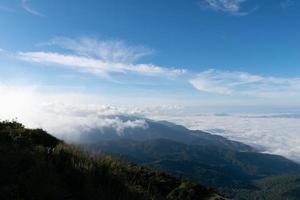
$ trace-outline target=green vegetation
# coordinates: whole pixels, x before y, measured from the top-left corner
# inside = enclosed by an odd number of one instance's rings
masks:
[[[172,174],[181,176],[215,189],[219,192],[235,199],[273,199],[299,199],[300,193],[300,168],[299,164],[279,156],[254,152],[243,152],[211,146],[189,145],[166,139],[157,139],[155,140],[142,141],[124,140],[120,140],[108,141],[91,145],[85,145],[85,148],[95,152],[105,152],[131,161],[137,163],[164,171]],[[181,192],[179,187],[176,192]]]
[[[300,176],[283,175],[281,176],[274,176],[263,179],[260,180],[255,182],[256,190],[240,190],[236,196],[236,199],[244,200],[249,199],[265,199],[280,200],[284,199],[291,200],[299,200],[300,194]]]
[[[209,199],[223,199],[211,190],[205,188],[198,184],[187,182],[175,177],[156,171],[144,167],[131,164],[103,155],[95,157],[66,144],[40,129],[26,129],[23,125],[16,122],[10,122],[6,121],[0,123],[0,199],[4,200],[13,199],[25,200],[30,199],[37,200],[41,199],[45,200],[60,199],[77,199],[134,200],[136,199],[149,200]]]

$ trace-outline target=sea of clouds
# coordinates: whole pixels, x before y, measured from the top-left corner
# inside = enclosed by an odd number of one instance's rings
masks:
[[[167,119],[178,124],[184,125],[188,128],[195,130],[203,130],[215,134],[223,136],[227,138],[245,143],[256,147],[262,151],[268,153],[276,154],[284,156],[294,160],[300,162],[300,114],[291,113],[275,114],[270,113],[268,114],[223,114],[207,114],[172,116],[156,116],[155,119]]]

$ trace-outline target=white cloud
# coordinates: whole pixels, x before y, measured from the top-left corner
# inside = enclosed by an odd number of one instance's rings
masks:
[[[29,0],[21,0],[21,4],[23,9],[29,13],[36,16],[43,17],[44,17],[44,15],[36,10],[30,7],[28,3],[31,1]]]
[[[66,139],[68,141],[77,141],[77,137],[83,134],[88,133],[93,130],[97,129],[99,134],[108,133],[104,131],[108,129],[113,130],[113,132],[111,130],[110,133],[115,133],[122,135],[126,129],[137,129],[135,128],[143,129],[147,129],[148,125],[146,121],[142,119],[122,119],[117,115],[108,115],[105,112],[112,112],[109,110],[105,110],[103,114],[101,111],[103,110],[87,110],[83,109],[83,105],[81,105],[78,111],[76,107],[77,106],[73,106],[73,110],[69,112],[65,112],[66,107],[61,110],[56,110],[54,115],[50,110],[46,110],[42,107],[43,116],[47,116],[48,121],[43,122],[43,128],[44,128],[54,135],[60,138]],[[88,104],[84,106],[89,106]]]
[[[211,70],[204,71],[200,73],[193,79],[189,81],[194,87],[200,91],[219,94],[232,95],[254,96],[258,97],[267,98],[273,98],[291,96],[297,96],[300,91],[300,78],[292,78],[270,77],[255,75],[244,72],[239,72],[221,71],[210,69]]]
[[[127,73],[129,72],[149,76],[161,76],[174,77],[182,75],[187,71],[183,69],[170,68],[166,68],[150,64],[137,64],[119,63],[109,62],[98,59],[82,56],[64,54],[49,52],[18,52],[18,58],[23,60],[32,62],[48,64],[52,64],[64,66],[80,71],[84,72],[88,72],[100,76],[105,77],[112,73]]]
[[[222,94],[230,94],[232,91],[231,92],[230,88],[226,87],[223,86],[218,83],[208,80],[200,75],[200,77],[198,74],[197,78],[190,80],[190,83],[197,89],[201,91],[213,93]]]
[[[103,77],[108,77],[113,73],[133,73],[146,76],[157,76],[173,78],[185,74],[187,70],[178,68],[168,68],[150,64],[136,64],[133,62],[143,56],[150,54],[153,51],[142,47],[131,47],[124,44],[126,43],[119,41],[99,41],[92,39],[85,38],[78,41],[66,38],[56,38],[47,44],[62,46],[65,50],[71,50],[71,52],[67,54],[52,52],[46,52],[42,51],[34,52],[19,52],[17,55],[18,58],[23,60],[37,63],[57,65],[68,67],[78,71],[91,73]]]
[[[237,15],[241,16],[249,14],[249,12],[245,12],[241,11],[241,8],[242,4],[246,2],[246,0],[203,0],[201,4],[205,6],[204,7],[217,11],[220,11],[228,13],[233,15]]]

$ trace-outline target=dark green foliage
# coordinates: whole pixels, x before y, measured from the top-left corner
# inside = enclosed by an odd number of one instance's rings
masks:
[[[283,198],[288,194],[290,198],[299,196],[300,188],[298,187],[287,189],[284,193],[279,190],[278,184],[269,184],[269,187],[263,187],[253,182],[272,176],[279,176],[288,175],[297,177],[300,176],[300,166],[296,163],[284,158],[280,156],[273,155],[254,152],[241,152],[228,149],[196,145],[189,145],[166,139],[159,139],[140,142],[142,141],[124,140],[107,141],[91,145],[84,146],[92,151],[109,153],[134,162],[159,169],[170,173],[184,177],[216,189],[220,192],[232,197],[237,197],[237,199],[253,199],[270,195]],[[291,186],[295,186],[295,182],[288,182],[286,179],[285,184]],[[178,194],[182,194],[181,190],[176,190]]]
[[[237,199],[245,200],[248,199],[264,200],[265,199],[280,200],[284,199],[293,200],[299,200],[300,194],[300,176],[283,175],[281,176],[274,176],[266,178],[260,180],[255,182],[257,189],[253,191],[249,190],[241,190],[237,193],[236,198]]]
[[[16,199],[23,200],[29,200],[76,199],[83,199],[92,200],[96,199],[113,200],[145,200],[176,199],[175,195],[183,195],[189,197],[189,199],[208,199],[217,195],[212,191],[206,189],[200,185],[182,181],[182,180],[154,170],[120,161],[108,156],[103,155],[95,157],[79,150],[75,147],[67,145],[43,131],[39,129],[27,129],[18,122],[0,122],[0,200]]]
[[[187,200],[191,200],[196,199],[198,195],[202,193],[203,191],[198,189],[197,185],[187,182],[182,182],[180,186],[171,192],[167,197],[168,200],[180,200],[184,199]]]
[[[41,129],[35,129],[31,130],[29,129],[25,129],[23,125],[17,122],[13,121],[12,122],[8,121],[5,121],[0,123],[0,140],[5,144],[17,144],[20,146],[29,147],[33,147],[39,145],[41,145],[45,147],[55,147],[60,141],[47,133]]]

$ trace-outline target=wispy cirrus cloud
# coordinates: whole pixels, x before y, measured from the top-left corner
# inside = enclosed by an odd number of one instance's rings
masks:
[[[199,3],[201,3],[202,7],[214,10],[215,11],[219,11],[227,13],[233,15],[242,16],[246,15],[250,13],[250,11],[242,11],[242,5],[248,0],[203,0]]]
[[[91,38],[83,38],[76,40],[69,38],[57,37],[42,45],[42,47],[54,47],[55,50],[47,51],[31,51],[15,53],[15,56],[19,59],[28,62],[42,64],[48,66],[57,66],[71,69],[78,72],[91,74],[107,80],[111,80],[115,81],[130,78],[138,78],[146,76],[153,81],[152,77],[158,77],[167,79],[177,80],[184,84],[184,82],[190,83],[193,87],[202,92],[239,97],[238,100],[246,99],[244,97],[257,97],[262,100],[267,99],[271,99],[277,102],[287,102],[287,100],[282,100],[286,97],[300,97],[300,77],[288,78],[256,75],[245,72],[227,71],[222,71],[211,69],[203,71],[199,73],[185,70],[184,68],[172,67],[167,67],[146,63],[139,63],[139,59],[154,52],[152,50],[142,46],[130,46],[122,41],[112,41],[98,40]]]
[[[51,65],[57,65],[70,68],[82,72],[86,72],[103,77],[110,77],[111,74],[117,73],[122,74],[133,73],[146,76],[163,76],[172,78],[186,74],[186,69],[176,68],[172,67],[172,68],[163,67],[151,64],[137,64],[133,61],[137,61],[141,57],[149,54],[153,51],[143,47],[135,47],[127,46],[124,42],[118,41],[101,41],[87,38],[77,41],[67,38],[56,38],[49,43],[49,44],[61,47],[66,51],[68,50],[71,52],[63,53],[42,51],[34,52],[19,52],[17,55],[18,58],[26,61]]]
[[[195,78],[189,81],[194,87],[200,91],[205,92],[226,95],[243,95],[250,96],[265,97],[269,98],[282,96],[294,96],[299,94],[300,90],[300,78],[289,78],[275,77],[255,75],[249,73],[243,72],[220,71],[211,69],[202,72],[198,74]]]
[[[21,0],[21,5],[24,10],[33,15],[41,17],[44,17],[44,15],[38,11],[32,8],[32,6],[31,8],[29,4],[30,0]]]
[[[94,38],[83,37],[76,40],[70,38],[64,37],[56,37],[44,44],[52,46],[58,46],[65,49],[75,52],[80,55],[85,56],[90,56],[95,57],[104,61],[111,62],[121,62],[130,63],[136,61],[141,58],[152,54],[155,52],[154,50],[143,46],[131,46],[127,45],[124,41],[120,40],[98,40]]]

